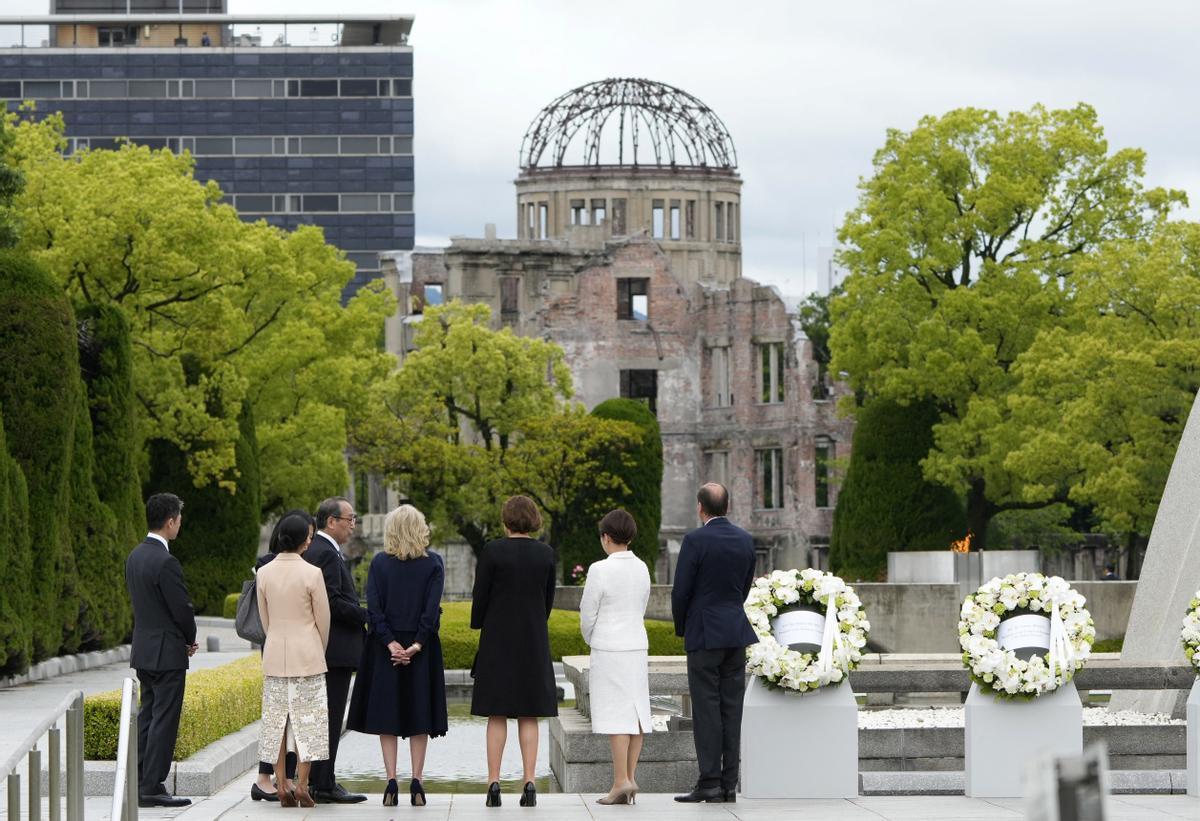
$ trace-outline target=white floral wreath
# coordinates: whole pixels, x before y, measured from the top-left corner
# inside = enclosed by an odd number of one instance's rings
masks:
[[[1181,639],[1185,655],[1191,664],[1200,672],[1200,591],[1196,592],[1189,604],[1189,609],[1182,622]]]
[[[965,598],[960,612],[959,632],[964,664],[969,670],[973,681],[999,698],[1028,699],[1052,692],[1072,679],[1075,673],[1084,666],[1095,638],[1094,622],[1085,606],[1087,600],[1060,577],[1023,572],[993,579]],[[1017,612],[1047,616],[1050,620],[1050,649],[1046,655],[1035,654],[1028,661],[1018,658],[1014,651],[1001,648],[996,634],[1004,616]]]
[[[839,577],[813,569],[777,571],[756,580],[745,602],[744,609],[759,641],[747,648],[747,669],[762,680],[769,688],[803,692],[841,681],[861,660],[870,626],[855,591]],[[815,655],[790,649],[777,641],[772,631],[771,619],[780,613],[799,605],[814,605],[825,608],[826,616],[823,647],[829,650]]]

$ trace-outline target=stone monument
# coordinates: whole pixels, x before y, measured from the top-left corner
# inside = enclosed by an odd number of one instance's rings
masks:
[[[1182,622],[1192,596],[1200,586],[1200,506],[1197,502],[1197,479],[1200,473],[1200,397],[1198,397],[1188,418],[1155,519],[1132,608],[1121,655],[1122,660],[1132,661],[1185,662],[1179,634]],[[1109,709],[1174,713],[1183,711],[1181,691],[1115,691]]]

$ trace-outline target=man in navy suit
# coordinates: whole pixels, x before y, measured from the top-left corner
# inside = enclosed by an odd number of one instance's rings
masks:
[[[125,565],[126,583],[133,607],[133,628],[130,666],[135,669],[140,683],[141,701],[138,718],[139,807],[178,807],[190,804],[189,799],[172,796],[165,787],[178,734],[189,659],[197,651],[195,618],[180,563],[169,551],[169,542],[176,538],[181,527],[183,502],[176,495],[158,492],[148,498],[146,508],[149,534],[130,554]]]
[[[692,792],[674,798],[680,802],[735,802],[739,770],[740,732],[745,681],[745,649],[758,640],[744,612],[744,603],[753,582],[756,560],[751,534],[728,521],[729,491],[718,483],[703,484],[697,496],[701,527],[685,535],[679,554],[672,593],[672,611],[677,635],[684,637],[693,719],[693,730],[700,776]]]

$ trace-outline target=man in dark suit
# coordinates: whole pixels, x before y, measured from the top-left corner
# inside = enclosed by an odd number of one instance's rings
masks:
[[[350,793],[336,782],[335,769],[337,752],[344,721],[351,679],[358,665],[364,644],[367,611],[359,604],[358,592],[341,547],[348,543],[354,532],[357,517],[350,502],[346,498],[334,497],[323,501],[318,508],[316,516],[317,533],[302,557],[322,570],[331,610],[330,636],[326,653],[326,683],[329,719],[329,759],[313,762],[310,775],[310,793],[316,801],[328,803],[356,803],[367,800],[365,795]]]
[[[183,502],[174,494],[161,493],[150,496],[146,504],[149,535],[130,553],[125,566],[126,585],[132,602],[134,624],[130,663],[140,682],[141,702],[138,718],[139,807],[177,807],[191,804],[189,799],[171,796],[164,783],[169,773],[178,732],[189,659],[197,650],[195,618],[180,563],[169,551],[169,542],[177,536],[181,526]]]
[[[758,640],[744,612],[744,603],[753,582],[756,560],[751,534],[727,521],[729,494],[723,485],[712,483],[703,485],[698,494],[698,514],[703,526],[687,534],[681,546],[672,591],[672,611],[677,635],[684,637],[693,719],[693,730],[700,776],[692,792],[674,798],[681,802],[731,802],[736,800],[740,751],[740,733],[745,682],[745,649]]]

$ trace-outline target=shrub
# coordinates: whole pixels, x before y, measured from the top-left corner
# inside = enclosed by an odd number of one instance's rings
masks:
[[[62,646],[65,628],[74,625],[80,607],[72,589],[64,589],[64,580],[75,578],[75,563],[67,535],[76,411],[81,390],[74,315],[65,296],[48,274],[28,257],[11,250],[0,251],[0,345],[0,404],[3,408],[9,452],[22,469],[28,485],[28,508],[37,518],[36,548],[32,552],[28,621],[31,630],[33,662],[55,655]]]
[[[185,504],[183,526],[171,549],[182,565],[188,589],[197,613],[213,615],[222,612],[224,600],[230,590],[240,589],[242,581],[250,577],[257,552],[260,530],[261,490],[252,418],[247,405],[239,419],[240,435],[236,448],[238,474],[234,493],[211,482],[203,488],[195,488],[187,467],[186,455],[173,443],[157,439],[150,443],[151,478],[144,489],[146,493],[171,492],[180,496]]]
[[[558,545],[564,578],[559,580],[571,584],[570,571],[577,563],[587,568],[592,562],[605,558],[598,541],[596,524],[605,513],[616,507],[624,507],[634,518],[638,527],[638,534],[630,548],[645,562],[653,582],[659,551],[659,532],[661,521],[661,493],[663,466],[661,433],[656,417],[642,401],[616,398],[604,401],[591,410],[593,415],[600,418],[634,423],[642,429],[641,443],[628,451],[605,454],[602,458],[600,469],[621,478],[629,492],[621,494],[597,489],[576,501],[572,508],[576,512],[563,530],[563,535]]]
[[[878,580],[886,571],[887,551],[948,549],[950,542],[965,535],[966,525],[962,504],[952,490],[925,480],[920,463],[932,446],[932,428],[939,415],[931,403],[915,403],[906,407],[890,401],[876,400],[859,410],[854,436],[851,460],[834,514],[830,553],[832,571],[849,580]]]
[[[241,593],[239,592],[226,595],[222,608],[222,617],[232,619],[236,617],[238,603]]]
[[[27,488],[23,472],[15,460],[9,455],[5,438],[2,413],[0,415],[0,566],[5,568],[6,583],[0,585],[0,675],[10,675],[23,672],[28,668],[32,652],[31,637],[30,568],[32,563]]]
[[[258,720],[261,716],[262,673],[260,656],[256,653],[215,668],[197,671],[188,675],[180,724],[173,760],[185,760],[206,746]],[[115,760],[118,744],[121,692],[116,690],[84,698],[84,753],[87,760]]]
[[[443,602],[440,636],[446,669],[467,669],[471,667],[478,645],[479,631],[470,629],[470,616],[471,602]],[[548,623],[552,659],[560,662],[563,656],[588,655],[589,649],[581,636],[579,612],[554,609]],[[646,624],[649,640],[649,655],[684,655],[683,640],[674,635],[673,625],[667,622],[647,620]]]

